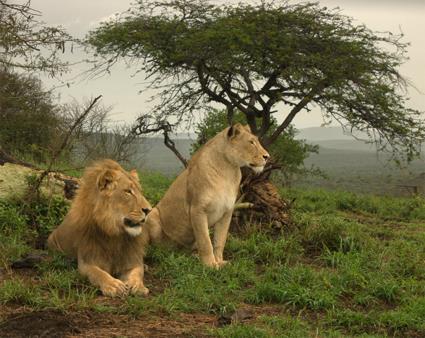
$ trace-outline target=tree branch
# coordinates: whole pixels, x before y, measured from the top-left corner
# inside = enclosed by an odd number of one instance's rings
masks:
[[[175,143],[169,136],[168,131],[167,129],[163,129],[164,141],[165,146],[171,150],[181,162],[184,166],[186,169],[188,165],[188,162],[177,149],[175,145]]]
[[[295,105],[282,123],[268,139],[264,140],[264,145],[266,146],[273,143],[278,137],[290,124],[298,112],[302,110],[314,97],[317,94],[325,88],[325,82],[323,81],[313,88],[310,91],[299,103]]]
[[[201,85],[202,90],[210,97],[210,99],[216,102],[221,103],[228,107],[229,105],[233,107],[232,103],[224,98],[222,95],[219,95],[212,90],[208,87],[208,76],[205,76],[201,65],[198,65],[197,70],[199,81]]]
[[[181,162],[186,169],[188,162],[184,157],[178,150],[175,145],[175,142],[169,137],[169,133],[172,131],[172,127],[168,121],[156,119],[156,120],[152,122],[152,116],[148,115],[144,115],[138,119],[138,126],[134,127],[132,132],[138,135],[155,133],[162,132],[164,139],[164,145],[172,151]]]
[[[255,106],[257,99],[257,94],[255,90],[254,86],[249,76],[249,75],[248,71],[244,70],[242,72],[242,76],[245,82],[250,98],[248,103],[247,104],[247,109],[246,118],[252,132],[252,133],[257,134],[258,128],[257,129],[256,117],[262,117],[262,115],[260,111],[256,110]]]

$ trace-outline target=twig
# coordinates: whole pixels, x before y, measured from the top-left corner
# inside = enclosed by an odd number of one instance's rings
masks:
[[[40,175],[31,190],[38,193],[40,187],[43,180],[51,171],[53,165],[56,160],[63,150],[67,145],[70,137],[73,132],[77,126],[81,124],[81,123],[100,99],[103,95],[100,95],[93,99],[90,104],[80,116],[76,120],[68,132],[65,136],[62,143],[53,155],[47,168]]]
[[[236,203],[234,206],[234,210],[245,209],[249,209],[254,207],[254,204],[249,202],[244,202],[242,203]]]

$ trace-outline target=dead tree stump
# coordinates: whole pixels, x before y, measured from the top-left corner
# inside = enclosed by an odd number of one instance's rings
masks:
[[[275,230],[280,230],[289,229],[292,223],[290,215],[291,203],[283,199],[275,185],[270,180],[270,175],[273,170],[279,167],[271,165],[260,175],[254,175],[243,171],[243,180],[241,186],[241,194],[239,202],[245,205],[249,205],[249,207],[239,209],[236,207],[234,212],[233,223],[237,231],[242,229],[247,225],[251,223],[264,225]]]

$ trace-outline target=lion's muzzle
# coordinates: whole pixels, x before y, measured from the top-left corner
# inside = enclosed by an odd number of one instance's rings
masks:
[[[141,226],[144,220],[135,220],[126,217],[125,219],[124,217],[124,225],[128,227],[132,228],[136,227]]]

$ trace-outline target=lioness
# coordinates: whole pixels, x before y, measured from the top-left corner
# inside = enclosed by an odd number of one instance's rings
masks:
[[[147,294],[148,290],[143,283],[143,259],[145,244],[142,235],[142,226],[151,207],[149,203],[143,196],[136,171],[127,172],[117,163],[111,160],[102,160],[87,168],[82,178],[82,183],[62,224],[51,233],[48,239],[49,248],[63,252],[68,255],[78,259],[78,268],[80,273],[88,278],[92,284],[98,286],[104,295],[111,296],[123,295],[129,292],[141,294]]]
[[[142,235],[147,237],[147,241],[157,242],[167,239],[185,246],[196,246],[202,263],[208,266],[218,268],[227,262],[223,260],[223,253],[234,205],[236,200],[241,179],[241,167],[248,167],[258,173],[262,171],[269,156],[268,152],[262,147],[257,137],[251,133],[249,127],[237,124],[219,133],[195,153],[188,166],[177,178],[161,200],[151,212],[146,223],[146,232]],[[209,235],[209,226],[214,226],[214,245],[212,245]]]

